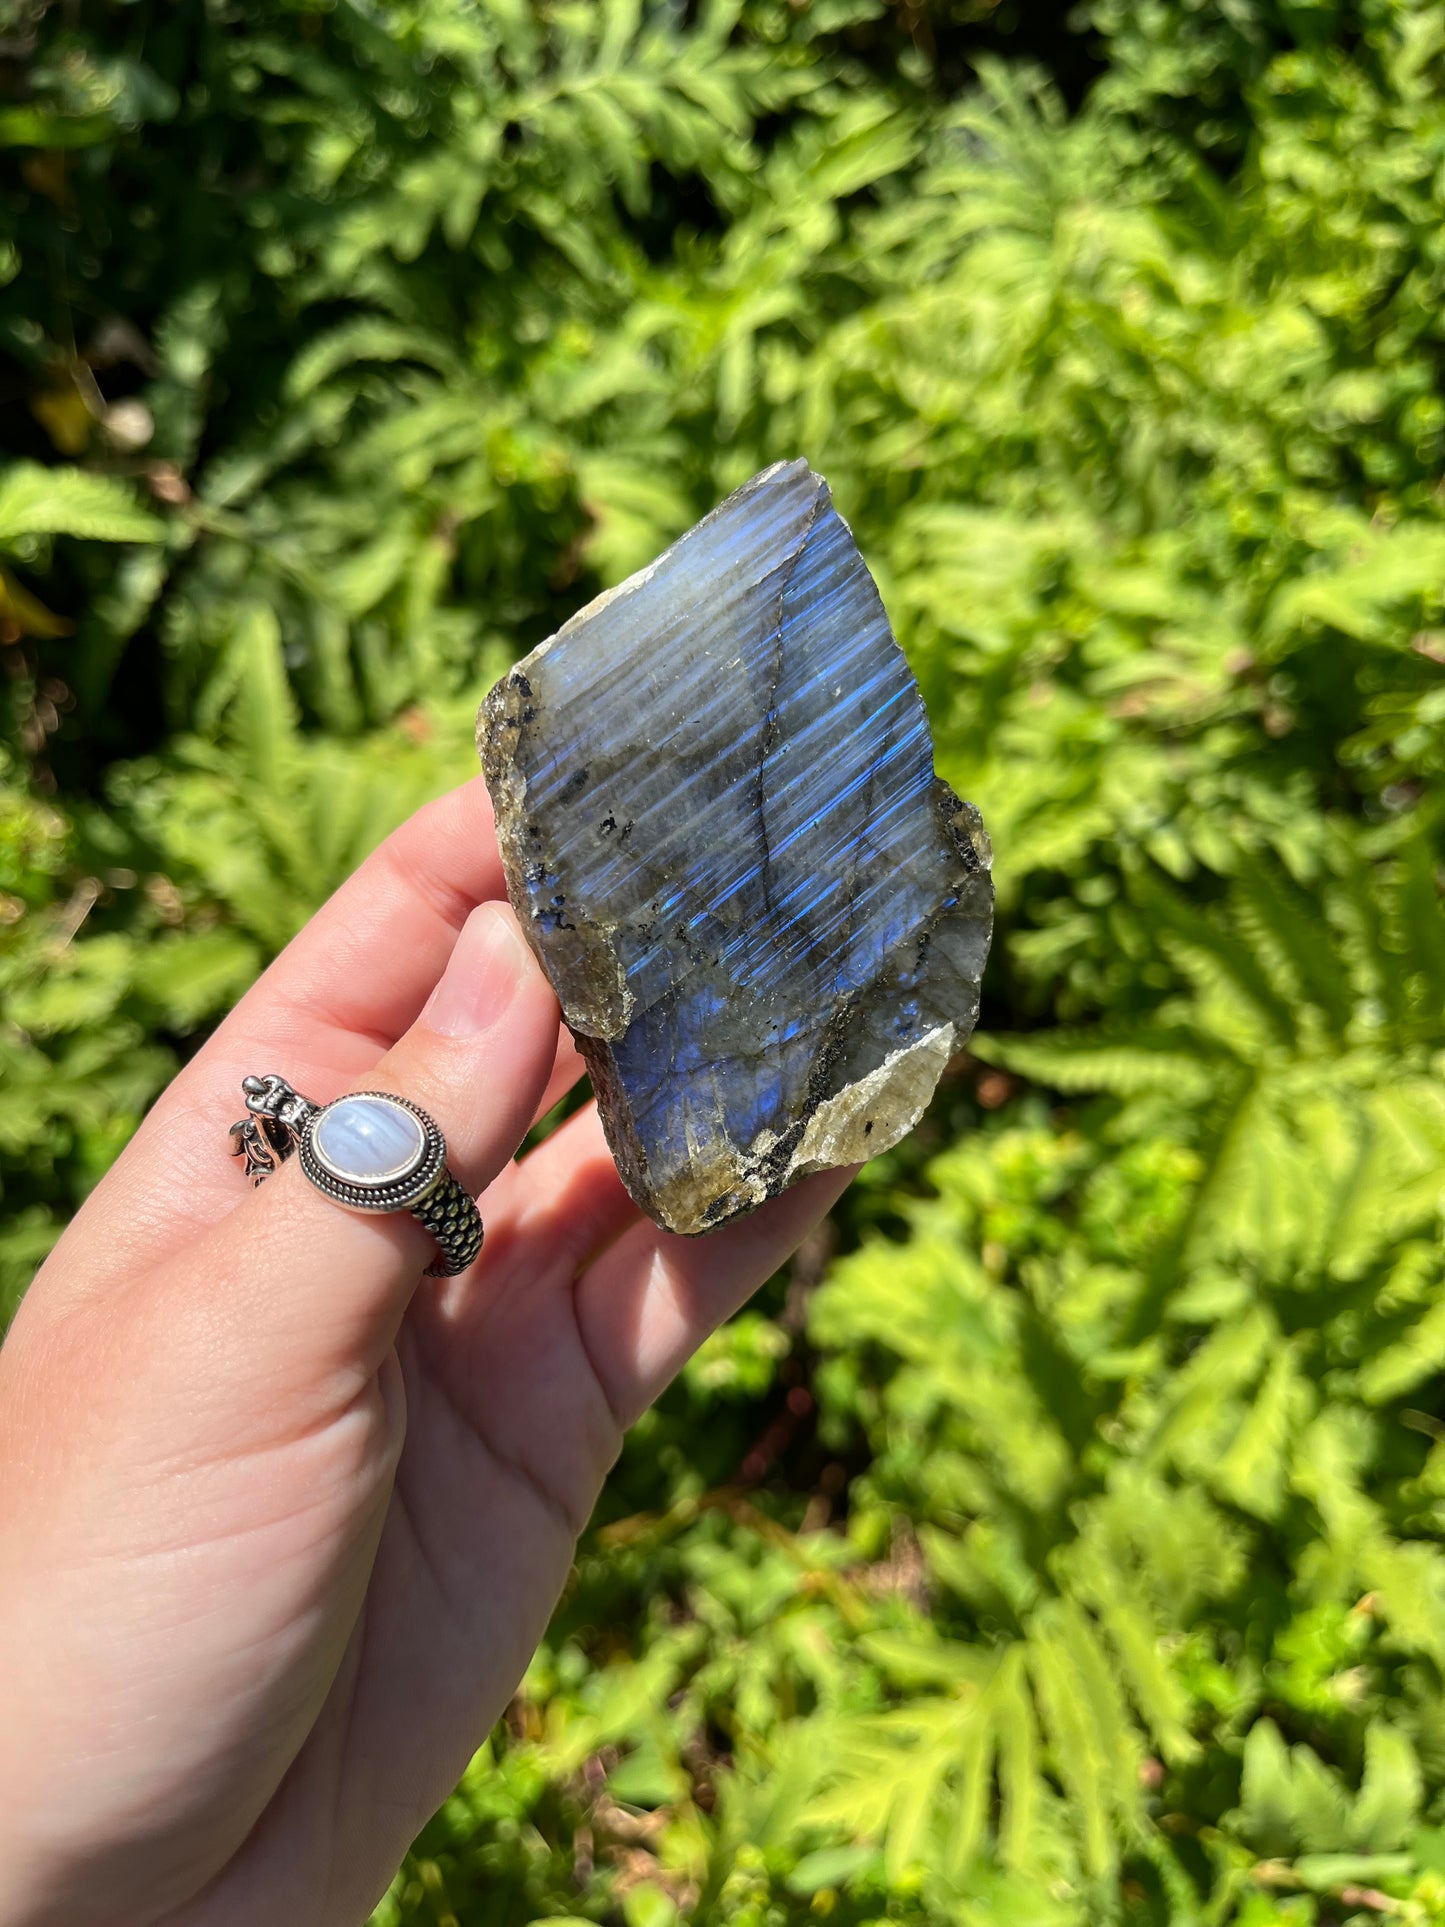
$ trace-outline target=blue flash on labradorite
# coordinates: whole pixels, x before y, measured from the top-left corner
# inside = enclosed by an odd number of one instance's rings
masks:
[[[892,636],[876,587],[824,481],[796,460],[757,475],[638,575],[589,605],[499,682],[483,706],[478,733],[510,894],[590,1069],[608,1139],[632,1198],[657,1221],[680,1232],[704,1231],[750,1209],[807,1172],[861,1160],[896,1143],[916,1122],[949,1058],[972,1032],[993,917],[989,843],[977,812],[934,775],[930,732],[918,687]]]

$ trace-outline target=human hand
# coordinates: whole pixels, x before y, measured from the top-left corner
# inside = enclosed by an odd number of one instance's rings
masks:
[[[288,1922],[357,1927],[504,1707],[539,1640],[620,1437],[709,1331],[774,1270],[844,1187],[848,1173],[818,1176],[706,1239],[680,1240],[642,1219],[622,1188],[590,1104],[521,1162],[510,1161],[530,1124],[581,1072],[554,998],[506,904],[486,791],[478,780],[423,810],[378,850],[299,935],[170,1087],[59,1243],[25,1299],[0,1358],[0,1921],[5,1927]],[[487,1244],[479,1264],[453,1280],[420,1279],[436,1248],[408,1213],[365,1217],[328,1202],[290,1161],[255,1193],[225,1150],[244,1075],[276,1070],[321,1103],[349,1088],[388,1088],[423,1105],[446,1131],[451,1169],[481,1200]]]

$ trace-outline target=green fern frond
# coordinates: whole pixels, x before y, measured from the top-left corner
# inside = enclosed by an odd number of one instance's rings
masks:
[[[1349,1845],[1365,1853],[1382,1853],[1404,1846],[1418,1821],[1424,1793],[1423,1778],[1417,1754],[1406,1732],[1377,1718],[1366,1729],[1364,1772],[1359,1792],[1350,1815],[1347,1837]]]
[[[1285,1501],[1291,1446],[1296,1435],[1312,1414],[1314,1390],[1298,1366],[1298,1346],[1285,1346],[1276,1353],[1228,1448],[1212,1470],[1211,1483],[1222,1496],[1263,1520],[1277,1517]]]
[[[418,329],[405,327],[382,316],[362,316],[313,338],[291,364],[285,378],[286,399],[299,404],[341,370],[363,361],[394,362],[410,359],[432,368],[445,377],[455,377],[460,371],[455,351],[439,339]]]
[[[1344,1037],[1354,1011],[1355,995],[1351,978],[1315,901],[1309,898],[1279,865],[1267,866],[1252,852],[1241,852],[1231,899],[1233,919],[1266,970],[1275,993],[1293,1005],[1312,1004],[1322,1013],[1332,1037]]]
[[[1108,1638],[1113,1658],[1142,1724],[1166,1759],[1184,1764],[1198,1756],[1199,1747],[1188,1730],[1189,1696],[1164,1655],[1160,1628],[1153,1622],[1142,1600],[1132,1596],[1129,1582],[1096,1541],[1082,1537],[1062,1562],[1071,1592],[1092,1610]],[[1159,1501],[1167,1506],[1171,1495],[1160,1492]]]
[[[1296,1018],[1288,997],[1277,988],[1247,939],[1236,932],[1228,919],[1192,904],[1173,886],[1153,871],[1137,873],[1130,891],[1155,928],[1157,941],[1166,949],[1209,1008],[1211,1021],[1234,1049],[1249,1055],[1271,1048],[1290,1048],[1296,1043]]]
[[[163,540],[166,526],[156,515],[140,506],[131,488],[116,479],[71,467],[47,467],[23,460],[0,467],[0,547],[12,548],[25,537],[63,535],[96,541],[154,543]]]
[[[1425,837],[1417,835],[1405,843],[1398,857],[1395,884],[1390,901],[1390,926],[1386,941],[1400,958],[1403,999],[1416,1032],[1438,1042],[1445,1033],[1440,986],[1445,978],[1445,910],[1441,900],[1441,883],[1436,857]]]
[[[1274,1721],[1263,1717],[1251,1727],[1244,1744],[1240,1818],[1242,1828],[1261,1856],[1288,1856],[1298,1851],[1333,1847],[1344,1839],[1350,1811],[1349,1796],[1340,1781],[1307,1745],[1287,1747]]]
[[[1077,1816],[1084,1864],[1094,1878],[1106,1878],[1118,1864],[1118,1842],[1113,1822],[1121,1810],[1127,1815],[1137,1802],[1137,1759],[1132,1787],[1122,1777],[1119,1761],[1130,1756],[1121,1710],[1104,1668],[1079,1616],[1063,1609],[1031,1631],[1028,1646],[1029,1671],[1048,1738],[1048,1758]]]
[[[1145,1092],[1170,1092],[1187,1101],[1201,1097],[1213,1087],[1217,1060],[1195,1035],[1182,1029],[1103,1025],[1079,1033],[1056,1028],[1036,1035],[975,1035],[970,1048],[983,1062],[997,1064],[1060,1092],[1106,1092],[1123,1097]]]

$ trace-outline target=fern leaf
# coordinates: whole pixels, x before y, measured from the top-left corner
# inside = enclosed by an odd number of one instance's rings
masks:
[[[1165,1758],[1183,1764],[1197,1756],[1199,1749],[1186,1726],[1189,1710],[1188,1695],[1161,1653],[1160,1637],[1140,1602],[1128,1596],[1121,1576],[1104,1560],[1097,1560],[1091,1568],[1090,1603],[1095,1609],[1112,1645],[1126,1687],[1145,1724]]]
[[[1261,1853],[1289,1853],[1295,1845],[1293,1788],[1288,1751],[1275,1723],[1266,1717],[1253,1723],[1244,1745],[1241,1790],[1241,1817],[1249,1838]]]
[[[1417,1824],[1424,1791],[1421,1768],[1412,1743],[1403,1729],[1375,1719],[1366,1730],[1364,1776],[1348,1824],[1348,1843],[1364,1852],[1379,1853],[1404,1846]]]
[[[1001,1810],[999,1841],[1004,1863],[1018,1868],[1028,1864],[1033,1848],[1039,1801],[1039,1766],[1037,1729],[1023,1642],[1012,1644],[1002,1658],[991,1689],[996,1709],[995,1717]]]
[[[641,0],[601,0],[601,30],[595,54],[595,63],[598,70],[607,71],[619,66],[637,37],[641,22]]]
[[[165,537],[165,523],[138,504],[131,490],[117,480],[74,468],[44,466],[31,462],[14,462],[0,469],[0,545],[11,546],[24,537],[38,535],[65,535],[106,542],[159,542]]]
[[[252,604],[239,615],[234,633],[232,693],[226,709],[248,775],[269,797],[279,794],[281,760],[293,736],[296,720],[295,706],[283,659],[281,633],[274,612],[266,605]]]
[[[1287,1047],[1295,1044],[1295,1018],[1287,997],[1281,996],[1248,943],[1234,932],[1225,920],[1191,904],[1155,871],[1140,871],[1131,883],[1131,894],[1156,925],[1160,939],[1204,997],[1218,1002],[1239,1023],[1247,1022],[1263,1040]]]
[[[1440,985],[1445,981],[1445,910],[1442,906],[1434,855],[1425,837],[1417,835],[1406,844],[1397,861],[1397,874],[1393,896],[1392,939],[1399,952],[1412,1016],[1426,1018],[1426,1034],[1439,1038],[1441,1027]]]
[[[1244,1831],[1262,1854],[1289,1855],[1302,1849],[1330,1850],[1346,1837],[1350,1808],[1347,1794],[1337,1777],[1306,1744],[1288,1750],[1274,1722],[1267,1718],[1256,1720],[1245,1741],[1241,1793],[1241,1820]]]
[[[1420,1542],[1395,1543],[1380,1537],[1361,1558],[1362,1577],[1379,1593],[1382,1611],[1394,1639],[1402,1646],[1428,1655],[1441,1670],[1445,1670],[1445,1557],[1436,1546]]]
[[[1303,624],[1324,624],[1360,641],[1399,647],[1408,640],[1409,630],[1402,618],[1407,607],[1419,597],[1436,593],[1445,568],[1445,529],[1413,517],[1384,532],[1361,524],[1351,531],[1351,559],[1320,568],[1291,581],[1275,595],[1267,615],[1266,632],[1273,654],[1289,650]]]
[[[996,1064],[1064,1093],[1104,1091],[1125,1097],[1149,1091],[1177,1094],[1184,1103],[1198,1099],[1213,1085],[1213,1067],[1209,1053],[1186,1031],[1102,1025],[1079,1031],[1056,1029],[1037,1035],[975,1035],[969,1048],[984,1062]]]
[[[285,394],[291,402],[303,401],[341,369],[360,361],[392,362],[409,359],[425,364],[444,376],[457,374],[456,357],[443,344],[424,333],[373,315],[348,322],[313,339],[292,363],[285,380]]]
[[[1317,907],[1278,866],[1267,866],[1251,853],[1241,852],[1230,900],[1235,922],[1247,936],[1277,995],[1293,1004],[1312,1000],[1322,1011],[1334,1036],[1343,1036],[1353,1012],[1355,999],[1349,972],[1340,959],[1328,924]]]
[[[1290,1443],[1295,1430],[1309,1415],[1307,1407],[1313,1393],[1299,1370],[1296,1346],[1283,1348],[1271,1362],[1259,1390],[1229,1448],[1214,1470],[1213,1483],[1222,1496],[1262,1519],[1276,1519],[1284,1503]]]
[[[1153,1451],[1160,1459],[1173,1459],[1189,1469],[1206,1470],[1212,1466],[1226,1439],[1233,1436],[1238,1421],[1241,1396],[1255,1383],[1277,1334],[1273,1320],[1263,1308],[1256,1307],[1239,1320],[1218,1326],[1182,1368],[1174,1374],[1153,1441]]]
[[[840,1723],[834,1732],[829,1785],[806,1802],[799,1818],[804,1826],[841,1827],[853,1836],[881,1840],[891,1877],[895,1878],[918,1859],[935,1803],[955,1770],[962,1734],[980,1709],[977,1692],[960,1701],[920,1699],[894,1712]]]
[[[947,1817],[944,1865],[955,1879],[963,1878],[983,1844],[992,1789],[995,1734],[991,1717],[993,1710],[991,1699],[986,1694],[976,1717],[965,1725],[958,1752],[956,1769],[958,1789],[954,1811]]]
[[[1379,1351],[1365,1361],[1360,1371],[1360,1393],[1370,1404],[1380,1404],[1406,1393],[1445,1366],[1445,1296],[1434,1302],[1401,1339]]]
[[[1077,1621],[1050,1624],[1046,1619],[1032,1627],[1028,1644],[1029,1667],[1048,1735],[1050,1761],[1078,1816],[1085,1865],[1094,1877],[1108,1876],[1118,1864],[1112,1825],[1112,1811],[1118,1792],[1112,1771],[1111,1747],[1095,1723],[1098,1711],[1091,1688],[1093,1682],[1082,1677],[1077,1660]]]

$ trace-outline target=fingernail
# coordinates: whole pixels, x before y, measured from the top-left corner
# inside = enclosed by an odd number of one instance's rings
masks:
[[[532,955],[509,906],[492,901],[475,909],[465,923],[443,974],[422,1012],[422,1021],[436,1034],[449,1037],[471,1036],[489,1029],[506,1012],[527,969],[535,968]]]

